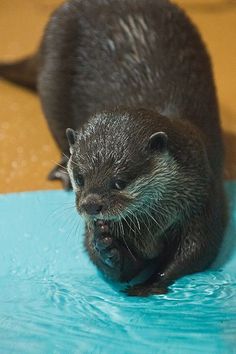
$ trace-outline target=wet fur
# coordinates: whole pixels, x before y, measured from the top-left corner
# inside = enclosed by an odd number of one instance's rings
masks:
[[[109,232],[104,234],[95,224],[88,223],[85,238],[85,246],[93,262],[105,273],[117,280],[128,280],[151,263],[157,266],[153,275],[147,282],[127,290],[128,294],[142,296],[164,293],[174,280],[186,274],[206,269],[215,259],[222,241],[226,220],[224,196],[222,184],[223,150],[218,108],[210,60],[199,34],[182,10],[165,0],[89,0],[73,0],[67,2],[55,11],[48,24],[37,57],[37,88],[49,127],[62,153],[62,166],[66,166],[70,152],[65,133],[67,127],[77,130],[76,143],[71,149],[72,155],[68,168],[77,197],[77,206],[80,211],[80,190],[72,178],[77,164],[89,175],[87,193],[91,193],[92,187],[103,199],[108,213],[114,214],[119,211],[123,216],[121,223],[109,220]],[[115,194],[106,186],[101,193],[102,183],[122,169],[128,174],[129,183],[126,190]],[[119,250],[119,261],[111,267],[105,265],[103,256],[93,247],[97,242],[101,244],[107,236],[112,237],[113,244],[107,248],[107,258],[111,249]],[[164,131],[168,137],[167,151],[150,152],[147,148],[149,136],[158,131]],[[49,177],[62,179],[65,187],[70,188],[70,180],[57,166]],[[0,66],[0,73],[11,79],[4,66]],[[125,213],[127,209],[134,214],[128,217]],[[110,166],[105,165],[109,159]]]

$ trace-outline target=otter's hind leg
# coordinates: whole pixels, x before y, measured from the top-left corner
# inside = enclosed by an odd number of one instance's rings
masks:
[[[125,292],[130,296],[139,296],[144,297],[157,294],[164,294],[168,292],[168,287],[176,280],[188,274],[190,274],[203,271],[209,267],[215,259],[220,247],[222,241],[225,224],[225,216],[223,208],[218,205],[218,210],[216,204],[216,210],[211,213],[208,210],[208,214],[202,215],[192,220],[186,233],[182,238],[182,240],[174,257],[163,269],[156,271],[148,280],[143,283],[135,285],[126,289]]]
[[[60,180],[62,183],[63,187],[65,190],[69,190],[73,188],[72,187],[68,172],[67,173],[67,169],[68,157],[64,156],[62,156],[61,160],[51,171],[48,176],[48,179],[51,180]]]

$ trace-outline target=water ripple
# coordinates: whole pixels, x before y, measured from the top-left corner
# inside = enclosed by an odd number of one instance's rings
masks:
[[[6,218],[2,218],[0,222],[4,232],[0,239],[3,252],[0,256],[0,353],[9,354],[44,354],[123,353],[197,353],[202,352],[211,354],[235,353],[236,323],[236,253],[225,267],[185,277],[173,284],[168,294],[146,298],[131,298],[120,292],[117,287],[104,281],[90,262],[83,249],[82,242],[82,228],[79,232],[79,237],[67,237],[67,228],[63,219],[51,224],[47,222],[47,233],[42,226],[48,212],[41,205],[52,198],[57,205],[72,201],[73,195],[57,192],[53,193],[31,194],[24,195],[24,198],[7,197],[4,206],[0,212],[4,212],[9,207],[16,223],[8,223]],[[31,215],[31,223],[25,223],[26,215]],[[230,230],[231,235],[235,235],[233,223]],[[25,217],[19,214],[19,210],[25,213]]]

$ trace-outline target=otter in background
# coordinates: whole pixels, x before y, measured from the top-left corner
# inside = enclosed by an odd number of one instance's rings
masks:
[[[76,207],[86,222],[85,245],[91,259],[104,274],[117,281],[128,281],[151,265],[154,273],[144,282],[130,287],[125,292],[131,296],[144,296],[167,293],[168,286],[178,278],[190,273],[202,271],[212,264],[221,246],[226,222],[226,211],[223,187],[223,148],[217,100],[210,60],[199,34],[183,11],[166,0],[121,0],[72,0],[66,2],[55,11],[46,28],[38,54],[14,64],[1,64],[0,73],[3,77],[38,91],[44,112],[50,129],[62,153],[61,166],[56,166],[49,175],[49,179],[61,179],[65,188],[73,187],[76,197]],[[68,175],[63,171],[68,164]],[[69,145],[65,134],[66,128]]]

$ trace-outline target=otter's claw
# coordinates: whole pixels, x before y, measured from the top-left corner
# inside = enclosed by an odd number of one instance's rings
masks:
[[[112,242],[112,238],[107,236],[105,237],[100,239],[96,239],[94,243],[95,244],[95,248],[100,252],[111,246]]]
[[[119,265],[120,259],[120,255],[119,251],[115,246],[114,248],[114,243],[113,239],[110,235],[109,232],[109,228],[108,224],[103,221],[99,220],[100,221],[95,222],[95,231],[96,229],[94,240],[94,246],[98,253],[102,261],[108,266],[112,268],[118,267],[116,266]]]

